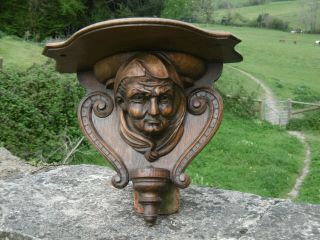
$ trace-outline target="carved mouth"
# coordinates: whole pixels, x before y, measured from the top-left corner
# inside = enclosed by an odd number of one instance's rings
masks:
[[[161,124],[161,120],[155,117],[149,117],[151,116],[147,117],[144,119],[144,123],[150,125],[159,125]]]
[[[152,125],[160,125],[161,123],[161,121],[159,120],[146,120],[145,123]]]

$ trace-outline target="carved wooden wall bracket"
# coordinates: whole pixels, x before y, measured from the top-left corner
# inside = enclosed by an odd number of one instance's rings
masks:
[[[81,128],[91,143],[112,165],[117,173],[112,179],[112,184],[118,188],[123,188],[132,180],[134,191],[134,210],[142,215],[149,226],[154,224],[158,214],[171,214],[179,210],[179,188],[187,188],[191,180],[184,172],[187,166],[212,138],[219,127],[222,118],[223,104],[221,97],[213,88],[213,84],[221,75],[223,63],[241,61],[242,57],[233,48],[240,40],[228,33],[208,32],[182,22],[167,19],[147,18],[132,18],[107,21],[91,25],[77,32],[64,42],[48,44],[45,48],[43,54],[56,60],[57,70],[63,73],[76,72],[80,83],[87,89],[87,94],[79,105],[78,116]]]

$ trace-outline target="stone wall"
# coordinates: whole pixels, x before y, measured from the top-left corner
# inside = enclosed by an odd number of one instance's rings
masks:
[[[181,191],[181,205],[179,213],[168,216],[159,216],[156,225],[150,228],[146,226],[142,217],[132,211],[132,190],[131,185],[122,190],[113,188],[110,181],[114,172],[106,168],[86,165],[79,165],[37,170],[15,171],[11,174],[0,175],[0,239],[60,239],[83,239],[87,240],[102,239],[247,239],[320,239],[320,206],[314,205],[293,203],[287,200],[266,198],[255,195],[232,191],[203,187],[192,186],[187,189]],[[2,173],[5,168],[0,149],[0,168]]]

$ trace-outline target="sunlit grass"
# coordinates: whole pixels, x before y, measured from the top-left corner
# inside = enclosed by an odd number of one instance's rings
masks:
[[[310,144],[311,148],[311,162],[310,171],[303,184],[301,189],[300,194],[297,200],[299,201],[313,203],[320,203],[320,186],[319,188],[320,180],[320,132],[312,131],[314,132],[307,132],[306,135],[306,139],[309,144]]]
[[[0,39],[0,55],[4,60],[3,68],[15,67],[20,70],[24,70],[31,66],[32,64],[45,62],[47,58],[42,55],[43,47],[39,44],[33,42],[27,41],[14,37],[7,36]]]
[[[286,193],[290,191],[299,172],[302,166],[303,150],[301,143],[295,138],[290,136],[283,130],[261,121],[257,120],[246,120],[227,113],[217,134],[207,146],[192,163],[187,170],[193,179],[193,183],[203,185],[254,193],[265,196],[280,197],[284,197]]]
[[[320,74],[320,47],[314,44],[315,40],[320,39],[320,35],[304,34],[293,34],[281,31],[243,27],[235,27],[216,25],[207,25],[203,24],[199,26],[211,30],[222,30],[231,32],[243,41],[235,48],[243,55],[243,62],[231,64],[248,72],[264,81],[275,93],[281,99],[291,98],[295,99],[297,92],[302,87],[307,87],[315,95],[320,95],[320,82],[319,78]],[[286,42],[279,42],[283,40]]]

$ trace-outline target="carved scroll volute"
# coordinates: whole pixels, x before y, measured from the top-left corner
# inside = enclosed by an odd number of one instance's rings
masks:
[[[223,109],[223,104],[222,100],[220,96],[217,92],[210,88],[199,88],[192,91],[188,96],[188,103],[187,108],[190,114],[197,115],[201,115],[208,111],[208,115],[206,123],[201,132],[196,139],[188,148],[179,158],[171,172],[171,178],[173,182],[176,186],[180,188],[184,188],[188,187],[191,181],[190,177],[184,173],[184,171],[194,158],[208,143],[214,135],[218,129],[220,125],[222,119]]]
[[[119,156],[104,142],[100,135],[95,128],[93,122],[93,115],[100,118],[105,118],[109,116],[112,112],[114,108],[114,103],[112,97],[105,92],[96,91],[87,95],[80,103],[78,110],[78,117],[80,124],[82,130],[89,140],[97,149],[110,163],[113,166],[117,173],[112,179],[112,183],[114,187],[119,188],[124,188],[128,184],[129,180],[129,175],[126,167]]]

